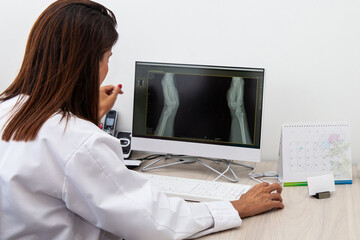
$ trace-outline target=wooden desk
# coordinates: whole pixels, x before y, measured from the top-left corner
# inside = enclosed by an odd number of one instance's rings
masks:
[[[255,216],[244,219],[241,227],[217,233],[200,238],[200,240],[231,240],[235,239],[258,240],[264,239],[268,240],[297,239],[327,239],[339,239],[343,240],[352,239],[360,239],[360,193],[359,176],[354,166],[353,171],[353,185],[336,185],[336,191],[331,194],[330,198],[324,199],[317,199],[308,195],[307,187],[287,187],[283,188],[282,196],[285,208],[281,210],[275,210]],[[148,171],[150,173],[211,180],[215,178],[216,174],[197,163],[169,167]],[[248,177],[249,170],[243,167],[237,166],[232,166],[239,178],[239,183],[254,185],[257,183]],[[263,172],[277,169],[277,162],[262,162],[257,164],[256,168],[256,172]],[[214,163],[210,165],[218,169],[224,169],[224,166]],[[141,167],[148,163],[144,162]],[[140,171],[140,168],[135,169]]]

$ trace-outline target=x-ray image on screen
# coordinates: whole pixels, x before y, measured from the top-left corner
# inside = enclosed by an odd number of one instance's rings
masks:
[[[179,97],[177,89],[175,85],[174,78],[174,73],[165,73],[162,78],[161,83],[163,94],[164,103],[163,104],[163,109],[155,131],[155,135],[159,136],[163,136],[174,137],[174,123],[177,112],[179,105]]]
[[[240,77],[232,77],[231,85],[227,93],[227,100],[228,104],[231,114],[232,119],[231,121],[230,142],[235,142],[247,144],[251,144],[252,142],[250,136],[245,109],[243,95],[244,97],[244,79]]]
[[[252,134],[254,133],[256,90],[256,80],[247,78],[226,76],[216,76],[196,74],[183,74],[168,72],[164,73],[154,72],[149,72],[148,79],[147,110],[146,119],[146,134],[151,135],[177,138],[193,140],[224,142],[228,142],[240,144],[253,144]]]

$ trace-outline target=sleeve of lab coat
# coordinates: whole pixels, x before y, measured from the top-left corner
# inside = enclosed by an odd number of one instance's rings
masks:
[[[95,133],[77,149],[69,160],[65,168],[65,176],[63,192],[63,199],[69,209],[98,227],[128,240],[133,239],[181,239],[199,237],[214,232],[239,226],[242,222],[238,214],[229,202],[189,203],[180,198],[168,197],[152,188],[148,180],[135,171],[128,170],[122,161],[122,152],[117,139],[100,133]]]

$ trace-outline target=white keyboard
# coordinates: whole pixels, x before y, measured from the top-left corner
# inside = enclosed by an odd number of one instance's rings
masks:
[[[217,182],[213,181],[201,180],[185,178],[165,176],[161,175],[141,174],[150,180],[151,184],[161,192],[162,192],[169,196],[173,196],[180,197],[186,200],[195,201],[209,201],[226,200],[230,201],[239,199],[241,195],[247,192],[251,187],[250,185],[246,185],[234,183]]]

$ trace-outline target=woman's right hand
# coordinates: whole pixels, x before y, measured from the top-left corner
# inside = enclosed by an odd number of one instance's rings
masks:
[[[109,112],[114,105],[115,102],[117,98],[118,94],[123,94],[123,91],[121,90],[121,86],[120,83],[117,87],[110,85],[108,85],[100,87],[99,92],[99,98],[100,96],[99,103],[99,119],[101,119],[105,114]]]
[[[239,200],[233,201],[231,202],[234,207],[238,212],[240,217],[243,218],[256,215],[270,210],[276,208],[280,209],[284,208],[284,204],[282,202],[281,191],[282,193],[282,187],[278,183],[274,183],[270,185],[269,183],[262,183],[256,185],[246,193],[242,195]]]

